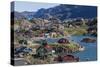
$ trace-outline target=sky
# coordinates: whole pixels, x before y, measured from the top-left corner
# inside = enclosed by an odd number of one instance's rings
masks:
[[[31,11],[29,12],[34,11],[34,12],[37,11],[38,9],[45,8],[46,9],[52,7],[59,5],[60,4],[50,3],[42,3],[30,2],[17,1],[14,2],[14,7],[15,11],[21,12],[26,11]]]

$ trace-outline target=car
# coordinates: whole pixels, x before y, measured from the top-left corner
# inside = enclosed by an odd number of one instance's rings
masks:
[[[23,47],[25,46],[17,48],[15,50],[15,54],[24,53],[28,53],[32,52],[32,49],[31,48]]]
[[[32,49],[30,48],[25,48],[23,51],[23,52],[28,53],[32,52]]]

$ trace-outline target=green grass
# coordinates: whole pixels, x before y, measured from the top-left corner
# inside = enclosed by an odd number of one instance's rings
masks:
[[[78,44],[71,42],[68,44],[62,44],[56,43],[52,44],[54,43],[48,44],[54,46],[55,47],[59,47],[68,48],[72,50],[75,49],[77,50],[79,46]]]
[[[86,30],[85,28],[65,28],[64,32],[65,31],[69,33],[67,34],[74,35],[82,35],[88,32]]]

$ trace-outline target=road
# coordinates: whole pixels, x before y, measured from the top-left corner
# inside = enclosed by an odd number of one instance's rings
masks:
[[[25,60],[23,59],[25,58],[16,58],[14,59],[15,63],[14,62],[15,66],[23,65],[27,65]]]

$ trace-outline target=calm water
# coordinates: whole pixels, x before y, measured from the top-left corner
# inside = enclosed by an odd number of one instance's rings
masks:
[[[68,39],[78,43],[86,48],[85,49],[85,50],[81,52],[75,53],[74,52],[74,56],[78,56],[80,59],[80,61],[84,61],[89,60],[90,61],[97,60],[97,38],[96,37],[88,36],[72,36],[68,38]],[[96,39],[96,42],[92,43],[87,43],[81,42],[82,39],[87,37],[94,38]],[[50,38],[46,40],[50,43],[52,42],[52,43],[56,42],[58,42],[56,41],[60,39],[52,39]]]

